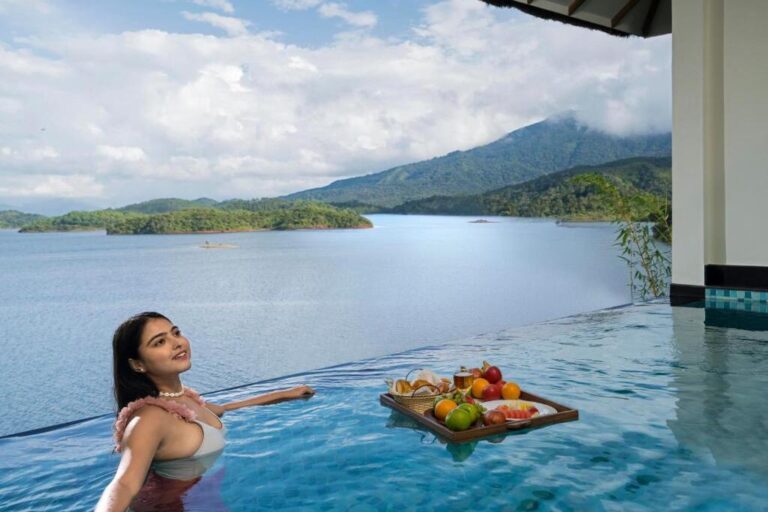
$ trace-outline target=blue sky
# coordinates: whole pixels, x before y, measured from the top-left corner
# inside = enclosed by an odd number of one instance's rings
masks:
[[[258,32],[279,32],[277,38],[287,43],[310,47],[316,47],[331,43],[338,32],[349,29],[349,24],[339,17],[325,17],[318,14],[318,6],[331,3],[344,6],[346,10],[356,13],[366,12],[375,14],[376,22],[369,32],[376,37],[404,39],[413,37],[412,28],[422,22],[422,10],[436,2],[429,0],[355,0],[345,2],[318,2],[254,0],[245,1],[225,0],[218,4],[232,7],[215,7],[217,3],[197,3],[187,0],[102,0],[98,1],[72,0],[47,3],[50,12],[45,16],[47,20],[25,18],[31,9],[21,9],[22,0],[7,2],[6,15],[13,7],[18,15],[0,17],[0,36],[4,42],[14,45],[14,39],[36,34],[41,27],[47,32],[71,33],[76,32],[106,33],[154,29],[179,33],[200,33],[218,36],[224,31],[209,24],[184,18],[183,12],[199,13],[212,12],[249,21],[251,30]],[[496,10],[496,16],[502,19],[520,15],[508,10]]]
[[[365,0],[344,2],[321,0],[144,0],[91,2],[70,0],[0,0],[0,205],[73,204],[112,206],[158,197],[271,197],[484,144],[517,128],[567,110],[575,110],[581,121],[594,129],[623,134],[669,130],[671,119],[670,37],[621,39],[488,6],[478,0]]]

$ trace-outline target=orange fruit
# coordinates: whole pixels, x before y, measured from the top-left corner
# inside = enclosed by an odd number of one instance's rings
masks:
[[[482,378],[474,379],[471,389],[472,395],[476,398],[482,398],[483,391],[490,383],[486,379]]]
[[[458,404],[452,400],[448,399],[443,399],[436,404],[434,408],[434,414],[437,419],[443,421],[447,416],[449,412],[450,412],[458,406]]]
[[[515,400],[519,399],[521,392],[519,385],[513,382],[507,382],[502,388],[502,395],[503,399],[510,400]]]

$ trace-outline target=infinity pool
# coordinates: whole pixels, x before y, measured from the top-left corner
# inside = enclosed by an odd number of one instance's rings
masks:
[[[236,411],[225,416],[230,442],[216,466],[184,497],[184,510],[556,510],[765,510],[768,506],[768,416],[763,395],[768,387],[768,332],[705,326],[705,310],[652,304],[596,312],[317,371],[207,396],[212,401],[228,401],[279,387],[308,383],[319,391],[314,399]],[[428,367],[446,375],[462,364],[475,365],[486,358],[527,389],[580,409],[580,420],[491,441],[448,445],[377,402],[385,377],[403,376],[410,368]],[[102,417],[67,427],[24,437],[0,439],[0,510],[83,510],[92,508],[114,472],[119,457],[110,453],[111,417]]]

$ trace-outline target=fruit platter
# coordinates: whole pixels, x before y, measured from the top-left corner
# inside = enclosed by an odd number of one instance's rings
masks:
[[[387,379],[388,391],[380,395],[380,403],[412,418],[436,434],[452,442],[459,443],[505,433],[509,431],[536,428],[551,424],[578,420],[578,411],[529,392],[512,380],[504,380],[501,369],[483,360],[483,366],[474,368],[463,367],[451,377],[442,377],[429,370],[420,370],[414,379],[410,379],[411,372],[403,379]]]

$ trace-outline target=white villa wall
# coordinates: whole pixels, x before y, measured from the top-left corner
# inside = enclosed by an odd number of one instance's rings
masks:
[[[768,203],[768,32],[765,23],[768,18],[768,0],[727,0],[724,5],[724,121],[726,228],[727,264],[768,266],[768,233],[766,207]]]
[[[672,283],[704,286],[704,266],[708,264],[768,266],[768,233],[765,210],[768,202],[768,31],[764,28],[768,15],[768,0],[676,0],[672,3],[673,113],[673,201]]]
[[[673,237],[672,256],[672,283],[694,285],[704,285],[704,217],[705,197],[703,172],[706,152],[705,137],[705,54],[704,50],[706,14],[702,0],[679,0],[672,3],[672,52],[673,126],[672,149]]]

